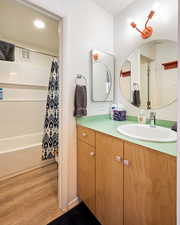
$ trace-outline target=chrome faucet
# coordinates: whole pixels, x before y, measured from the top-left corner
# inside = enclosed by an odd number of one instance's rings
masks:
[[[156,127],[156,113],[154,112],[150,112],[150,117],[149,121],[150,127]]]

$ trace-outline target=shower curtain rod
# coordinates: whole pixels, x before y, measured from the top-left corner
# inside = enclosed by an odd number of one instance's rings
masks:
[[[56,55],[54,55],[46,53],[39,51],[34,50],[29,48],[27,48],[20,46],[16,45],[14,46],[21,49],[25,49],[28,50],[32,52],[41,54],[53,57],[54,58],[58,58],[58,56]]]

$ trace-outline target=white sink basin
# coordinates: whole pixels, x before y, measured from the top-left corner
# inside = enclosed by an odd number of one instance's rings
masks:
[[[177,141],[177,133],[174,131],[170,129],[158,126],[154,127],[150,127],[149,125],[133,124],[125,124],[127,125],[122,125],[117,128],[118,131],[122,134],[128,136],[132,138],[138,139],[146,141],[159,142],[173,142]]]

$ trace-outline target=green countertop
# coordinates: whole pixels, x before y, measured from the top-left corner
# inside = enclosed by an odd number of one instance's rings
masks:
[[[97,131],[122,139],[126,141],[134,143],[151,149],[176,157],[176,142],[165,143],[153,142],[143,141],[131,138],[128,137],[121,134],[117,131],[117,127],[124,124],[137,123],[135,120],[129,117],[127,121],[122,121],[124,122],[119,121],[115,121],[110,119],[108,115],[100,115],[96,116],[92,116],[80,118],[77,119],[77,124],[94,130]],[[165,123],[164,126],[167,127],[167,123]],[[162,124],[161,124],[162,126],[164,125]]]

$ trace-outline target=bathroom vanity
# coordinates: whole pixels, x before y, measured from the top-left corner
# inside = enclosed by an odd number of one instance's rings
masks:
[[[102,225],[176,225],[176,143],[164,143],[141,141],[124,136],[118,133],[117,128],[120,124],[134,123],[133,121],[119,122],[110,120],[107,116],[99,116],[80,119],[77,120],[77,130],[78,136],[77,140],[78,148],[78,195],[81,199],[95,215]]]

